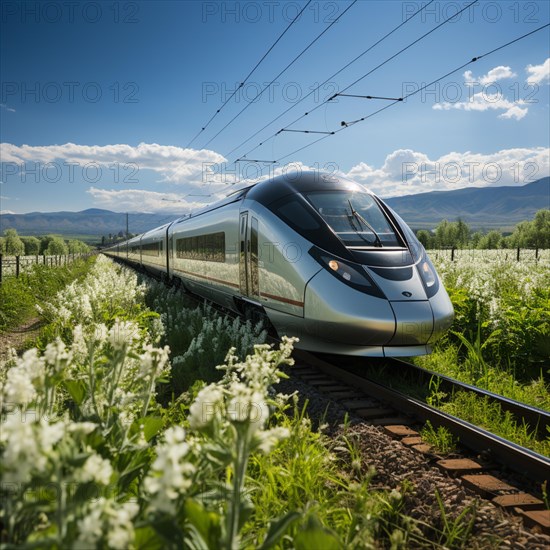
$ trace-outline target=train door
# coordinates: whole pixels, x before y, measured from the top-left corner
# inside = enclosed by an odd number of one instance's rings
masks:
[[[258,255],[259,249],[258,240],[259,242],[258,233],[258,220],[252,216],[250,226],[250,234],[249,238],[250,246],[249,260],[250,280],[250,294],[252,297],[259,298],[259,260]]]
[[[248,212],[244,212],[240,214],[240,226],[239,265],[240,293],[244,296],[248,296],[249,281],[248,272],[248,241],[247,237],[248,225]]]
[[[239,269],[240,291],[243,296],[259,297],[259,276],[258,253],[259,244],[258,231],[258,220],[252,216],[249,224],[249,219],[248,212],[243,212],[240,215]]]

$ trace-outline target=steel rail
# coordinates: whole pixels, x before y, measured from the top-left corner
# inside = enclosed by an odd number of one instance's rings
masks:
[[[408,414],[422,421],[428,420],[436,427],[442,426],[448,428],[454,435],[458,436],[462,445],[478,453],[489,453],[492,460],[536,482],[541,483],[548,480],[550,472],[550,459],[533,451],[527,449],[463,420],[433,408],[417,399],[356,374],[324,360],[313,354],[297,350],[296,356],[314,366],[324,373],[355,388],[359,389],[394,407],[401,412]]]
[[[535,430],[542,436],[548,434],[547,429],[550,424],[550,412],[512,399],[452,378],[401,360],[392,358],[387,361],[416,372],[419,376],[425,379],[434,377],[442,380],[446,387],[470,392],[489,399],[500,404],[503,411],[507,411],[511,413],[519,420],[528,425]]]
[[[416,376],[420,383],[424,386],[430,380],[435,378],[441,381],[443,391],[466,391],[488,399],[499,404],[502,410],[509,412],[521,423],[527,425],[541,437],[546,437],[550,423],[550,412],[500,395],[489,391],[418,366],[396,358],[385,358],[378,364],[390,366],[397,377],[411,373]],[[364,358],[353,358],[349,370],[360,376],[367,376],[366,367],[372,366],[372,359]]]

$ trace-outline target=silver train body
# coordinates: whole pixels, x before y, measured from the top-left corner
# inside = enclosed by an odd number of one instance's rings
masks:
[[[105,250],[106,254],[158,273],[169,280],[180,282],[187,290],[236,312],[266,315],[279,335],[298,336],[300,349],[329,353],[372,356],[410,356],[430,353],[432,344],[451,326],[454,314],[450,300],[424,249],[406,223],[382,201],[359,184],[344,178],[315,172],[306,172],[273,178],[239,191],[187,217],[181,218]]]

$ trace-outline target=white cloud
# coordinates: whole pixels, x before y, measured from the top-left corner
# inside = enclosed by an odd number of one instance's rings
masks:
[[[504,110],[499,116],[501,118],[521,120],[528,112],[528,107],[519,107],[526,104],[524,100],[512,102],[506,99],[499,93],[488,93],[481,91],[471,96],[470,101],[458,102],[441,102],[433,105],[433,109],[438,110],[449,110],[454,109],[458,110],[471,111]]]
[[[162,176],[161,181],[179,184],[203,185],[202,176],[204,167],[216,163],[224,162],[225,158],[214,151],[204,150],[187,149],[175,146],[141,143],[137,146],[122,144],[104,145],[80,145],[69,143],[61,145],[35,146],[23,145],[19,146],[3,142],[0,146],[2,153],[2,161],[15,163],[36,162],[46,163],[59,161],[83,166],[93,163],[108,167],[116,163],[120,165],[129,165],[140,170],[151,170],[158,173]]]
[[[0,210],[0,215],[9,214],[17,214],[13,211],[9,210]]]
[[[406,195],[441,190],[448,190],[466,187],[479,187],[519,185],[550,175],[550,149],[543,147],[508,149],[489,154],[452,152],[435,159],[430,159],[426,154],[408,149],[397,150],[387,156],[381,168],[375,168],[363,162],[353,167],[345,175],[365,185],[372,191],[383,197]]]
[[[474,77],[472,71],[466,71],[463,76],[466,83],[479,82],[483,87],[493,83],[499,80],[516,77],[518,75],[512,71],[510,67],[506,66],[498,66],[490,70],[489,70],[487,74],[479,77]]]
[[[200,188],[188,186],[188,194],[164,193],[139,189],[126,189],[120,190],[91,187],[86,192],[91,195],[96,206],[116,211],[163,212],[179,214],[184,214],[212,203],[231,193],[254,183],[294,171],[304,171],[314,169],[300,162],[294,162],[287,165],[276,167],[260,175],[259,171],[255,170],[252,162],[244,172],[252,179],[235,180],[235,174],[231,172],[225,175],[222,171],[214,171]]]
[[[5,109],[9,112],[16,112],[16,110],[3,103],[0,103],[0,108]]]
[[[173,193],[163,193],[139,189],[127,189],[119,190],[90,187],[87,191],[92,197],[96,206],[116,211],[147,212],[162,212],[178,214],[184,214],[217,200],[218,196],[214,195],[208,196],[189,194],[182,197]]]
[[[526,116],[528,112],[528,108],[524,100],[511,101],[506,98],[503,93],[503,88],[495,82],[501,80],[515,77],[518,75],[513,72],[511,68],[507,66],[497,66],[487,72],[487,74],[477,77],[473,75],[472,71],[465,71],[463,75],[465,83],[468,89],[468,101],[463,101],[449,102],[445,101],[434,104],[432,108],[435,110],[457,110],[482,112],[487,111],[504,111],[498,115],[499,118],[520,120]],[[481,91],[474,93],[479,86],[483,87]]]
[[[546,61],[539,65],[528,65],[525,70],[530,74],[527,78],[527,82],[534,84],[540,84],[545,81],[548,81],[550,84],[550,58],[547,58]]]

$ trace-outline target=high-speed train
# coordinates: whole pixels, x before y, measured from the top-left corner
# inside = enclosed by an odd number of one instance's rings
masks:
[[[271,178],[240,190],[196,212],[104,250],[106,254],[162,275],[170,281],[180,283],[186,290],[231,310],[255,318],[267,317],[279,335],[299,336],[298,348],[327,353],[372,356],[412,356],[430,353],[432,344],[451,326],[454,313],[449,297],[423,247],[405,222],[381,200],[361,185],[343,177],[316,172],[299,172]]]

